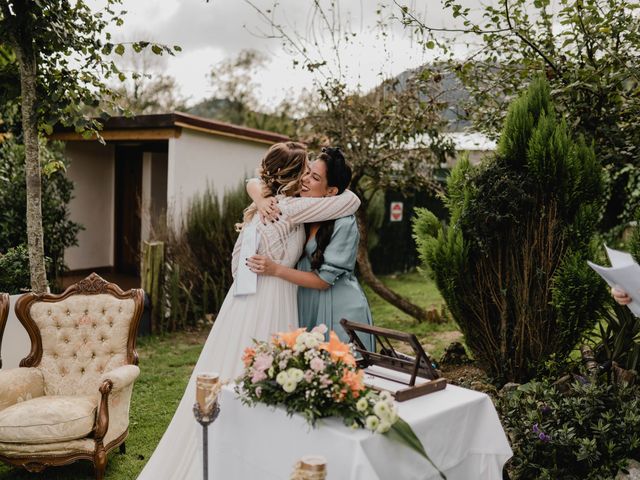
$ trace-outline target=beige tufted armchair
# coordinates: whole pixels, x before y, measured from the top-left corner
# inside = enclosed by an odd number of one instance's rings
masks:
[[[118,286],[107,282],[94,273],[59,295],[27,293],[16,302],[16,314],[30,336],[31,352],[20,362],[20,368],[0,370],[0,460],[36,472],[53,465],[64,465],[84,458],[94,463],[96,479],[103,480],[108,452],[119,446],[122,454],[128,432],[130,401],[134,382],[139,374],[138,361],[135,344],[138,325],[143,309],[143,292],[139,288],[123,292]]]

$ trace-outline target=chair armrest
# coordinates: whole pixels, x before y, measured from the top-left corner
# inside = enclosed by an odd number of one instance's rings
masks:
[[[140,373],[139,367],[135,365],[124,365],[103,374],[99,383],[101,385],[108,380],[113,384],[112,392],[122,389],[133,383]]]
[[[19,402],[44,395],[44,379],[42,373],[39,369],[33,368],[20,367],[6,370],[0,370],[0,411]]]

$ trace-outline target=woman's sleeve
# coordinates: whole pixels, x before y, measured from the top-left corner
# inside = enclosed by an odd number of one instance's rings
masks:
[[[336,221],[331,239],[324,252],[324,262],[316,272],[321,279],[333,286],[342,275],[352,272],[355,267],[355,259],[357,246],[359,237],[355,217],[352,216]]]
[[[290,221],[295,224],[326,221],[351,215],[355,213],[360,205],[360,200],[351,190],[347,190],[341,194],[330,197],[322,197],[318,198],[310,197],[301,197],[291,198],[287,204],[283,209],[288,215]]]

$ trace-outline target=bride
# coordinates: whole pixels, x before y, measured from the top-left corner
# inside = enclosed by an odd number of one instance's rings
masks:
[[[201,477],[201,463],[198,458],[198,440],[200,432],[192,412],[195,396],[195,379],[198,372],[211,371],[219,372],[221,380],[232,380],[242,373],[242,351],[254,340],[268,340],[273,333],[298,327],[297,286],[275,276],[257,276],[256,294],[234,295],[239,267],[244,267],[245,259],[239,258],[243,239],[250,226],[257,230],[258,245],[257,253],[266,256],[283,265],[293,268],[301,255],[306,237],[303,224],[335,219],[355,213],[360,204],[358,197],[348,190],[340,195],[322,198],[296,197],[302,188],[302,177],[307,169],[308,157],[305,145],[293,141],[272,145],[259,166],[259,177],[265,189],[265,196],[276,196],[281,214],[278,222],[258,222],[257,209],[254,204],[247,208],[241,230],[232,255],[232,268],[234,283],[227,294],[198,360],[174,417],[153,454],[138,479],[188,479]]]

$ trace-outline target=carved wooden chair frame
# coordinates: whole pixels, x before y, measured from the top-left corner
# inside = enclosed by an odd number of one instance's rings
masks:
[[[56,303],[73,295],[86,295],[109,294],[119,299],[134,299],[135,309],[128,333],[127,348],[127,363],[138,365],[138,355],[135,348],[138,327],[144,306],[144,293],[142,289],[132,289],[124,292],[115,284],[108,282],[94,272],[84,279],[70,286],[62,294],[44,294],[26,293],[17,300],[15,309],[17,317],[28,333],[31,343],[30,353],[20,363],[20,367],[37,367],[42,359],[43,350],[40,332],[29,312],[32,304],[36,302]],[[102,445],[109,426],[109,416],[108,399],[114,384],[109,380],[105,380],[99,388],[101,396],[100,408],[97,413],[93,436],[96,448],[92,454],[84,452],[71,452],[65,455],[38,455],[19,457],[13,456],[7,457],[0,454],[0,461],[17,466],[21,466],[32,472],[39,472],[50,466],[66,465],[81,460],[88,460],[93,463],[97,480],[103,480],[107,461],[107,454],[117,447],[120,447],[120,452],[125,453],[125,441],[128,435],[128,429],[120,436],[108,444]],[[0,319],[0,341],[4,324]]]
[[[4,332],[8,318],[10,307],[9,295],[6,293],[0,293],[0,368],[2,368],[2,363],[1,350],[2,340]]]

